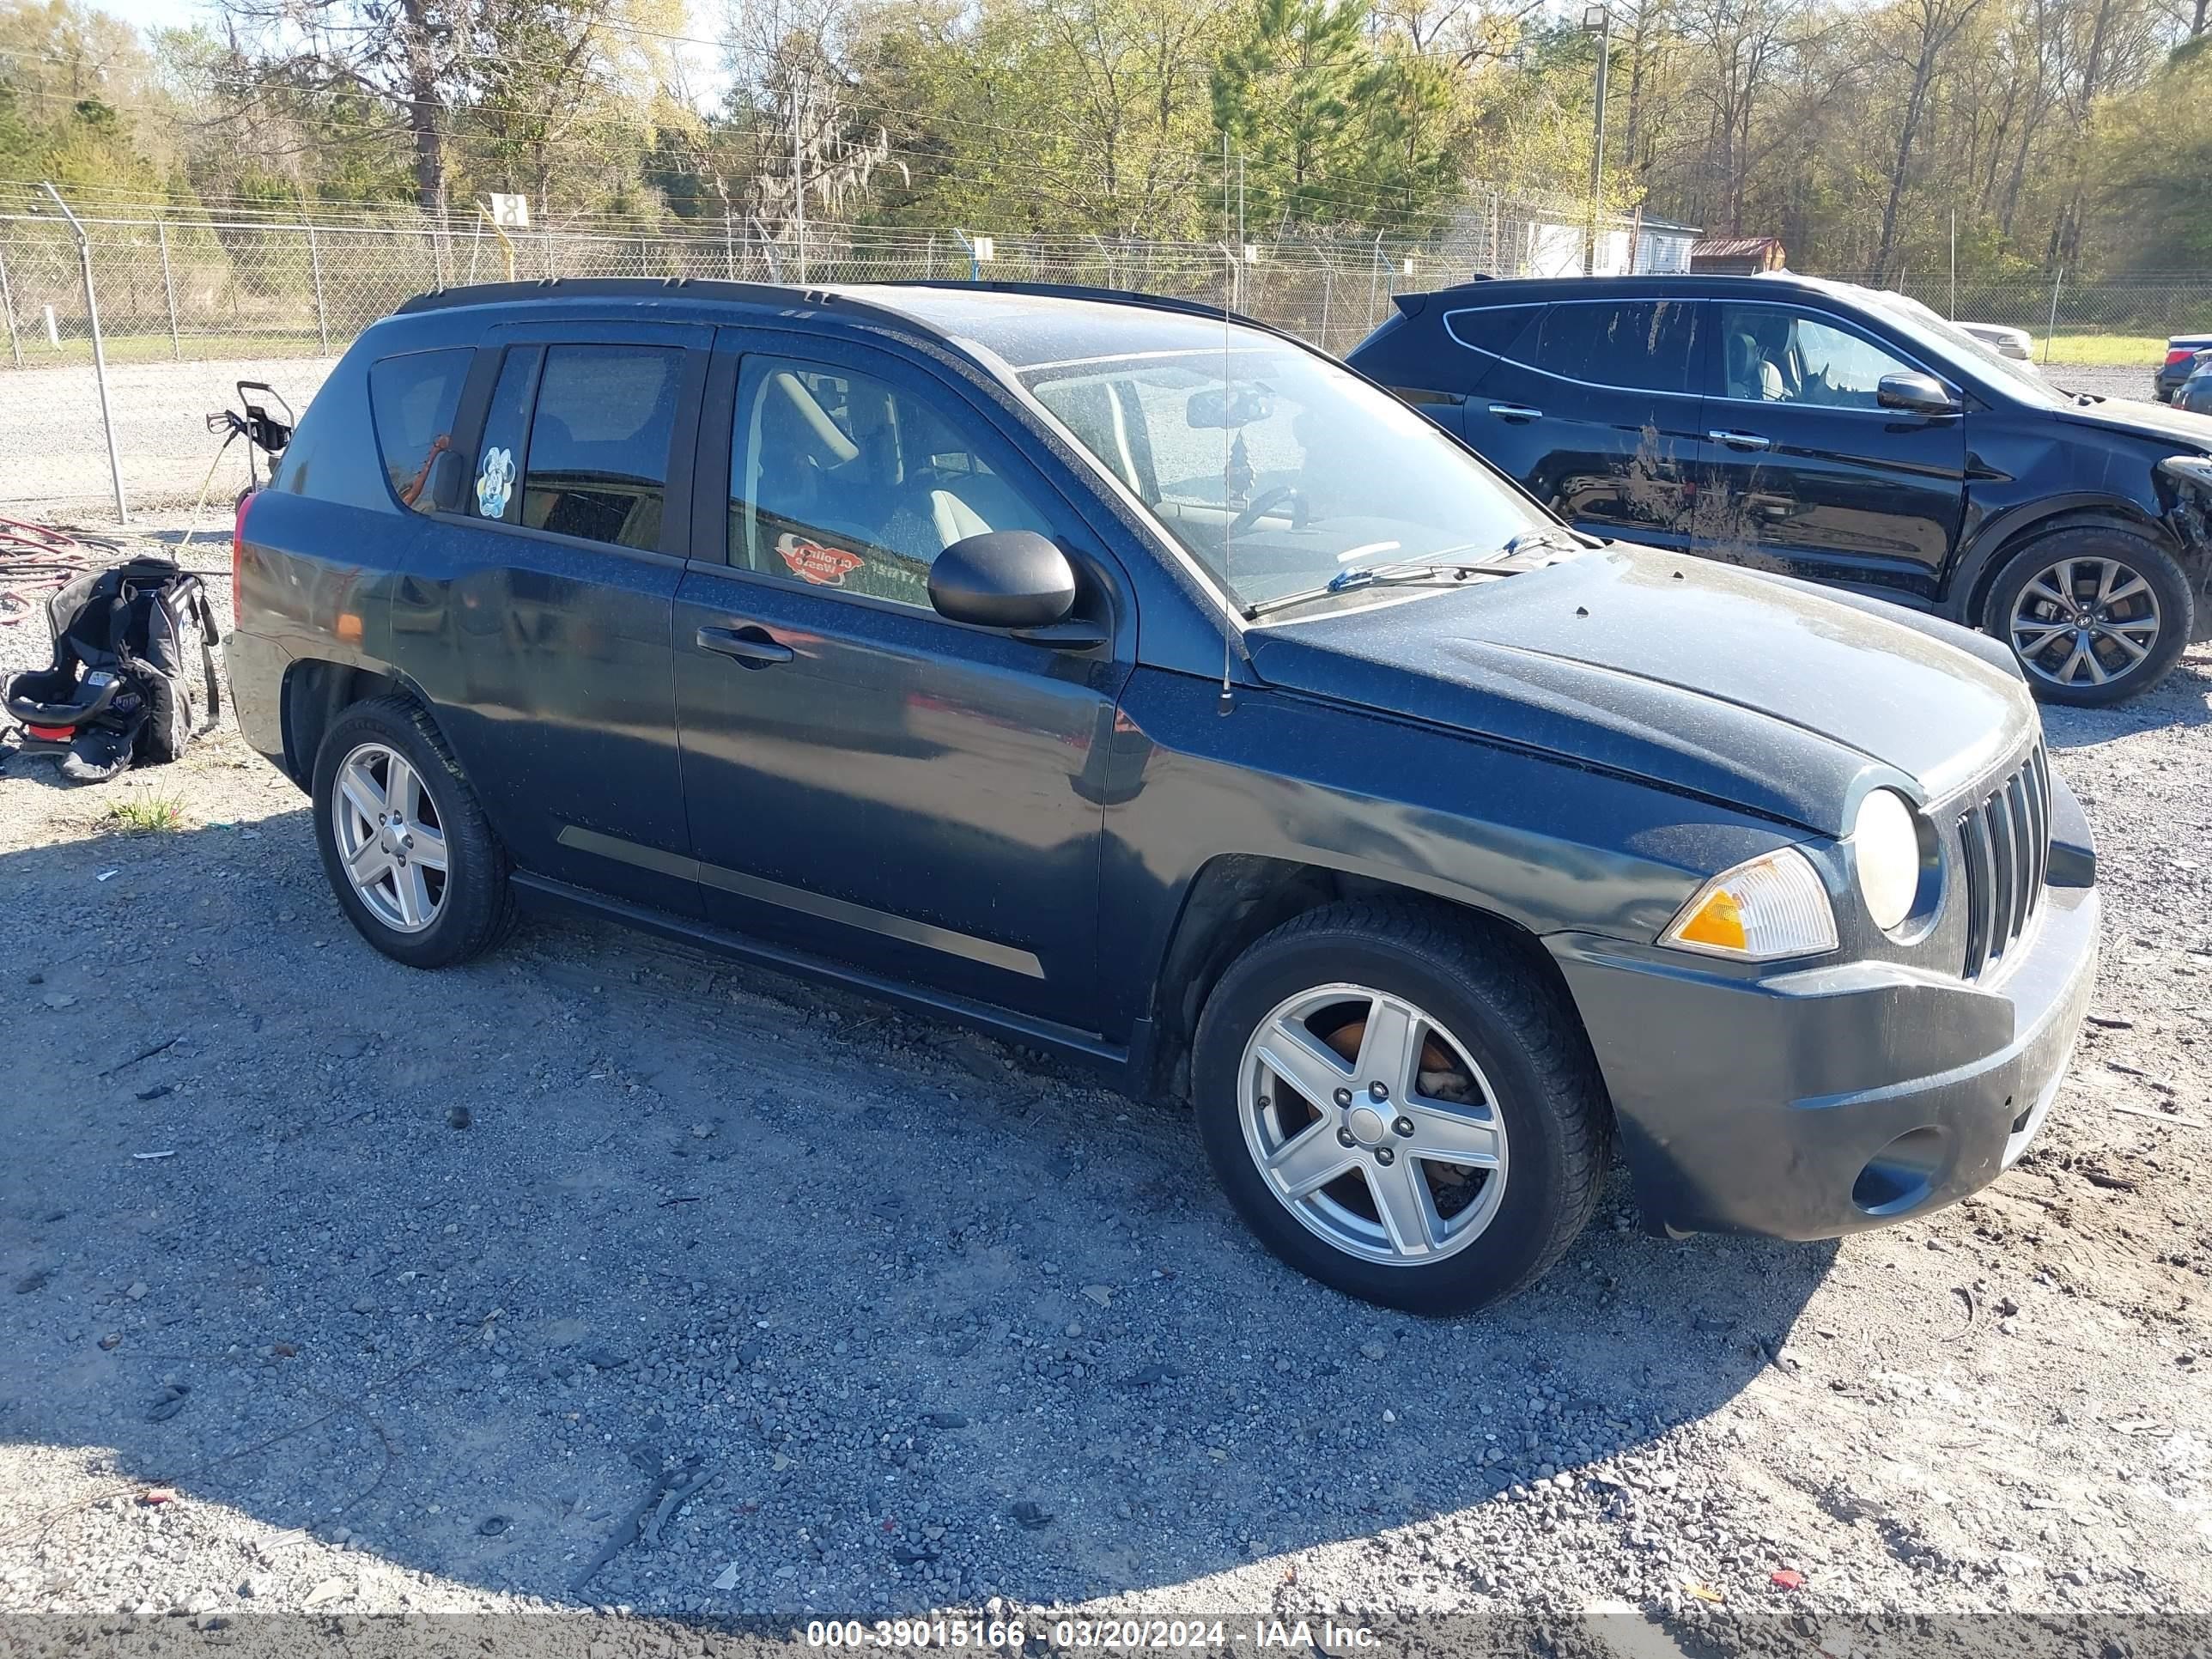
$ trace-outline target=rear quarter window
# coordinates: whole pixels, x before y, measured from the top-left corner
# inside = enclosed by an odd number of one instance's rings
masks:
[[[459,348],[399,355],[374,362],[368,374],[372,419],[384,471],[393,493],[404,506],[425,514],[437,510],[442,461],[452,453],[453,425],[463,386],[473,357],[472,349]]]
[[[1547,307],[1538,304],[1456,310],[1445,318],[1446,331],[1458,344],[1490,355],[1528,363],[1532,355],[1529,343],[1537,322]]]

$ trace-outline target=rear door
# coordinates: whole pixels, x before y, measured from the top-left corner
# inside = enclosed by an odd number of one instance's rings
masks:
[[[1627,297],[1553,302],[1530,325],[1515,328],[1496,313],[1482,319],[1500,362],[1467,406],[1468,437],[1478,450],[1514,474],[1535,495],[1577,527],[1597,535],[1665,547],[1687,547],[1694,536],[1692,505],[1703,398],[1698,381],[1706,301]],[[1453,319],[1462,331],[1476,325],[1477,318]]]
[[[1883,374],[1912,372],[1942,374],[1851,319],[1790,301],[1717,301],[1710,350],[1713,393],[1705,404],[1707,436],[1700,472],[1698,532],[1710,556],[1819,580],[1856,586],[1884,597],[1933,601],[1961,528],[1966,459],[1964,415],[1917,416],[1880,407],[1876,389]]]
[[[669,628],[689,531],[690,459],[712,331],[696,326],[575,323],[497,327],[480,357],[460,430],[480,431],[470,466],[395,597],[393,623],[400,659],[430,696],[503,842],[525,869],[662,908],[696,914],[674,724]],[[613,860],[597,848],[610,837],[648,855]]]

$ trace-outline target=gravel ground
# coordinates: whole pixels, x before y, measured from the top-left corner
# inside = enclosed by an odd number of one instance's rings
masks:
[[[243,380],[267,382],[302,411],[336,359],[291,359],[114,365],[109,369],[110,393],[127,501],[133,511],[187,507],[196,499],[222,441],[204,424],[206,414],[239,403],[235,382]],[[70,517],[112,522],[112,485],[94,374],[88,365],[0,371],[0,514],[22,517],[29,508],[58,508]],[[221,514],[247,480],[242,440],[223,457],[209,497]]]
[[[2109,919],[2102,991],[2047,1130],[2018,1169],[1965,1205],[1838,1245],[1642,1236],[1619,1177],[1587,1238],[1538,1289],[1480,1319],[1426,1322],[1348,1301],[1289,1273],[1250,1242],[1212,1186],[1186,1119],[1111,1095],[1016,1050],[608,927],[529,923],[504,951],[458,972],[412,973],[361,943],[325,888],[301,797],[226,730],[175,766],[76,789],[20,761],[0,777],[0,1047],[12,1069],[0,1156],[0,1610],[208,1625],[260,1610],[336,1614],[562,1608],[619,1638],[663,1619],[1046,1607],[1179,1616],[1486,1614],[1534,1621],[1562,1652],[1874,1651],[1906,1615],[1900,1651],[1978,1644],[2045,1651],[2040,1631],[2102,1632],[2081,1652],[2212,1652],[2211,1239],[2212,887],[2212,651],[2198,647],[2158,694],[2124,710],[2050,714],[2052,750],[2097,826]],[[181,826],[130,834],[113,809],[164,800]],[[0,663],[22,665],[44,642],[0,627]]]

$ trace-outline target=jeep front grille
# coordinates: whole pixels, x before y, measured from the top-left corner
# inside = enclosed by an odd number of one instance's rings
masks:
[[[1958,825],[1967,915],[1964,974],[1971,981],[1998,964],[2027,933],[2041,899],[2047,862],[2050,824],[2050,787],[2046,757],[2039,743],[2026,761],[1995,790],[1961,813]]]

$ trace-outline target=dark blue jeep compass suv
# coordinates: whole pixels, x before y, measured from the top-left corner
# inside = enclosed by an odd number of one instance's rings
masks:
[[[1351,353],[1351,366],[1394,389],[1580,529],[1854,589],[1987,631],[2010,644],[2039,696],[2073,704],[2108,703],[2150,688],[2191,640],[2212,634],[2212,418],[2069,392],[1975,341],[1913,300],[1855,286],[1776,275],[1486,281],[1396,300],[1397,313]]]
[[[2027,684],[2002,647],[1946,623],[1661,550],[1581,538],[1395,399],[1293,339],[1187,305],[1075,291],[575,282],[440,292],[368,330],[331,374],[238,530],[231,675],[246,735],[303,788],[337,902],[378,950],[428,969],[484,951],[525,903],[568,906],[853,986],[1093,1064],[1136,1092],[1187,1100],[1229,1198],[1286,1261],[1353,1294],[1428,1312],[1480,1306],[1556,1261],[1591,1213],[1617,1137],[1653,1224],[1826,1237],[1926,1211],[1995,1180],[2039,1132],[2092,988],[2100,911],[2087,825],[2047,761]]]

